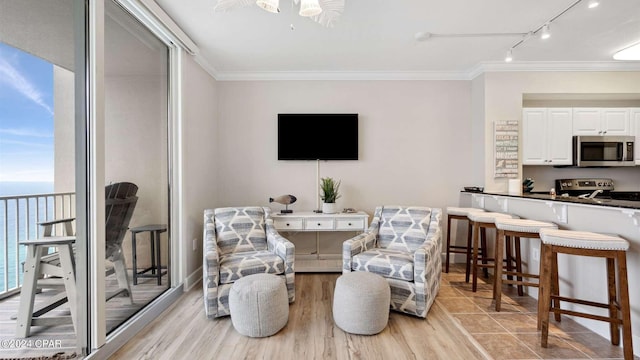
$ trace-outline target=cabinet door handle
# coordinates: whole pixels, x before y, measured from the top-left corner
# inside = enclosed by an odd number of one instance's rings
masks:
[[[321,223],[317,223],[317,226],[321,226]]]
[[[286,226],[290,226],[290,224],[288,223],[286,223]]]
[[[603,131],[603,134],[606,134],[607,132],[608,131]]]
[[[352,226],[352,223],[348,223],[348,226]]]

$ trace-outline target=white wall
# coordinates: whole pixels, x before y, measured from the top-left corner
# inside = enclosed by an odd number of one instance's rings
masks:
[[[484,117],[485,132],[484,137],[484,167],[484,179],[486,191],[507,191],[507,179],[493,179],[493,146],[492,129],[494,120],[522,120],[523,94],[640,94],[640,72],[490,72],[484,74],[484,96],[485,100]],[[632,182],[632,178],[618,179],[619,183]],[[544,177],[549,178],[556,176],[552,173]],[[564,176],[559,172],[557,178]]]
[[[472,161],[471,165],[472,169],[472,181],[467,185],[476,186],[484,186],[484,173],[485,153],[484,149],[485,145],[484,140],[485,127],[484,125],[485,119],[484,115],[485,111],[485,84],[484,75],[480,75],[472,80],[472,108],[471,131],[472,137],[471,141],[472,151]]]
[[[197,64],[190,55],[184,55],[183,60],[183,93],[182,108],[183,150],[183,218],[184,222],[183,237],[180,241],[185,254],[186,266],[186,276],[195,277],[194,281],[202,274],[197,271],[202,264],[203,209],[208,208],[215,208],[218,204],[217,188],[218,158],[217,101],[218,95],[216,81]],[[192,242],[196,238],[197,249],[193,251]],[[187,282],[186,286],[193,285]]]
[[[54,192],[75,192],[75,111],[74,104],[75,94],[74,73],[58,66],[53,65],[54,100]]]
[[[352,207],[372,213],[376,206],[387,204],[418,205],[444,207],[458,203],[459,190],[472,182],[471,158],[471,83],[467,81],[260,81],[254,82],[222,82],[218,83],[219,97],[219,159],[217,167],[219,206],[269,205],[268,198],[284,194],[293,194],[299,199],[293,206],[294,211],[310,211],[316,207],[316,161],[277,161],[277,113],[359,113],[359,161],[322,161],[320,171],[320,177],[333,177],[342,181],[339,207]],[[316,129],[320,132],[330,133],[331,129]],[[281,205],[273,204],[272,209],[280,209]],[[328,136],[327,147],[332,142]]]

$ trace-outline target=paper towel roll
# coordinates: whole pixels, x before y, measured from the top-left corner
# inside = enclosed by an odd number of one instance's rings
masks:
[[[509,179],[508,182],[508,193],[512,195],[521,195],[522,191],[522,183],[520,179]]]

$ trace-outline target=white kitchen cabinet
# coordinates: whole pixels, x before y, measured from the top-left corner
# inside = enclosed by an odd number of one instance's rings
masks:
[[[630,111],[630,116],[632,132],[636,139],[635,144],[635,148],[634,157],[636,165],[640,165],[640,108],[632,108]]]
[[[630,108],[573,108],[573,135],[590,136],[607,135],[612,136],[627,135],[631,135],[630,124]]]
[[[572,165],[572,138],[573,124],[572,115],[573,113],[571,108],[523,108],[522,149],[522,153],[523,165]]]

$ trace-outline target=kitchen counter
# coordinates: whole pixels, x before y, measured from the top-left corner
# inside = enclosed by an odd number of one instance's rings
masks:
[[[569,197],[557,196],[559,195],[553,196],[548,194],[532,193],[527,193],[520,195],[496,192],[474,192],[462,191],[463,193],[500,196],[550,201],[587,205],[633,209],[640,210],[640,201],[618,200],[603,198],[585,199],[571,196]]]

